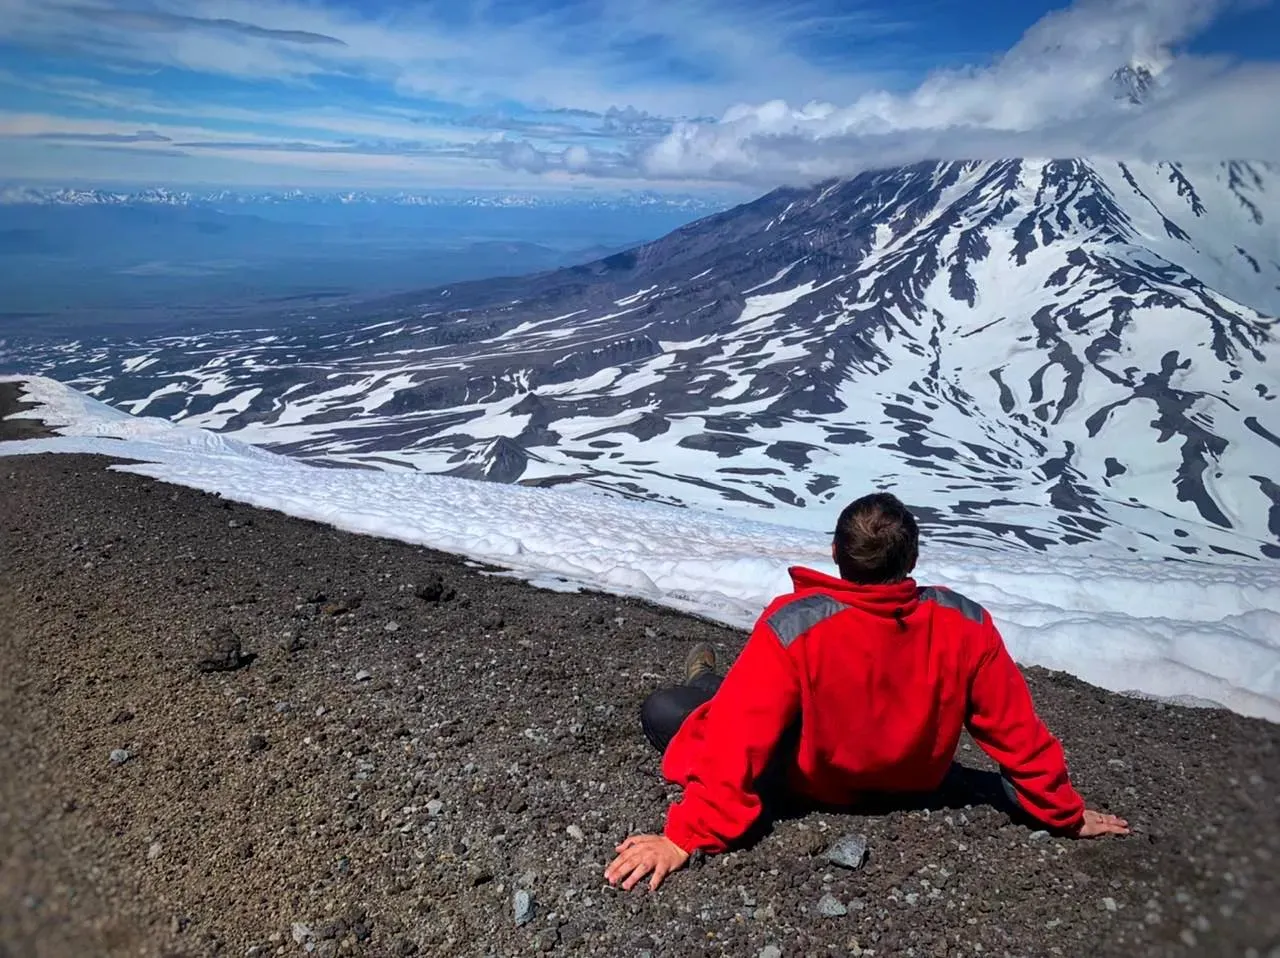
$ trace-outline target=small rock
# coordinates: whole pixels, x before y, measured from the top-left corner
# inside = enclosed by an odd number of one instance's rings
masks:
[[[384,627],[384,630],[389,633],[394,633],[399,631],[400,627],[399,623],[393,620],[386,623]]]
[[[570,824],[566,829],[567,835],[576,841],[581,842],[585,840],[585,835],[582,829],[577,824]]]
[[[361,669],[355,675],[355,682],[364,682],[372,679],[372,675],[369,671]]]
[[[439,574],[432,574],[425,583],[417,587],[415,593],[418,598],[428,603],[439,603],[452,600],[456,594],[455,589],[447,584]]]
[[[150,844],[147,853],[147,858],[150,862],[156,860],[162,852],[162,845],[158,842],[154,842]]]
[[[426,802],[426,809],[429,816],[435,817],[441,814],[445,803],[438,799],[434,799]]]
[[[831,918],[844,916],[848,914],[848,908],[831,894],[825,894],[818,903],[818,910],[820,915]]]
[[[120,765],[130,760],[132,754],[127,750],[118,748],[111,751],[109,755],[109,759],[112,764]]]
[[[1050,837],[1049,832],[1045,830],[1038,830],[1032,832],[1029,836],[1029,840],[1039,842],[1048,840]]]
[[[313,935],[310,927],[303,923],[299,922],[294,922],[291,927],[291,935],[294,942],[300,944]]]
[[[1101,900],[1101,907],[1110,912],[1116,912],[1118,909],[1118,905],[1114,898],[1106,897]]]
[[[249,663],[249,658],[242,654],[241,640],[229,627],[223,626],[214,631],[207,639],[198,655],[196,666],[201,673],[233,671],[243,667]]]
[[[533,897],[527,890],[519,889],[513,894],[513,913],[516,926],[522,926],[533,920],[535,905]]]
[[[862,834],[850,834],[839,839],[823,856],[826,860],[840,867],[856,870],[864,865],[868,852],[868,842],[866,836]]]
[[[266,750],[269,746],[267,739],[261,735],[256,734],[250,736],[247,740],[246,747],[248,752],[252,754],[258,753]]]
[[[778,946],[770,944],[763,947],[758,953],[758,958],[782,958],[782,951]]]

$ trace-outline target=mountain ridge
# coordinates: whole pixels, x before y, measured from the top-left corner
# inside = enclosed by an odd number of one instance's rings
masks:
[[[519,191],[442,191],[299,189],[259,190],[226,188],[178,189],[157,186],[133,188],[21,186],[0,187],[0,205],[108,206],[230,206],[304,204],[358,206],[386,205],[432,207],[481,207],[530,208],[583,206],[613,208],[659,207],[695,211],[719,210],[726,205],[722,201],[695,195],[632,190],[609,193],[578,191],[523,192]]]
[[[61,375],[130,410],[224,430],[302,457],[416,468],[540,484],[571,482],[678,504],[757,512],[794,524],[823,525],[833,502],[874,486],[898,490],[951,540],[993,548],[1116,548],[1171,557],[1280,556],[1280,501],[1273,363],[1280,302],[1280,186],[1275,165],[1239,162],[1202,166],[1075,159],[925,163],[775,192],[594,263],[529,277],[463,284],[376,301],[307,333],[198,337],[33,355],[37,371]]]

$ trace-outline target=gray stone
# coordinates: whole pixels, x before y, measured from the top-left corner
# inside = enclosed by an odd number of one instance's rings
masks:
[[[583,831],[577,824],[572,824],[567,826],[566,831],[570,838],[580,842],[585,840],[585,836]]]
[[[426,809],[429,816],[435,817],[441,814],[443,810],[444,804],[440,799],[434,799],[426,802]]]
[[[112,764],[120,765],[130,760],[132,754],[127,750],[118,748],[111,751],[109,755],[109,759]]]
[[[837,840],[823,856],[828,861],[838,866],[849,869],[859,869],[865,862],[868,852],[868,840],[864,834],[849,834]]]
[[[384,625],[385,632],[392,633],[399,631],[400,627],[399,623],[395,621],[389,621]]]
[[[842,917],[848,914],[848,908],[831,894],[825,894],[818,903],[818,911],[820,915],[831,918]]]
[[[778,946],[770,944],[763,947],[758,953],[758,958],[782,958],[782,951]]]
[[[528,891],[523,889],[518,889],[513,896],[513,911],[514,921],[517,926],[522,926],[530,922],[534,918],[535,904],[532,894]]]
[[[361,669],[355,675],[355,682],[362,682],[372,680],[372,675],[369,671]]]
[[[251,658],[242,654],[242,646],[240,638],[229,627],[223,626],[214,630],[205,640],[198,654],[196,664],[197,670],[204,673],[234,671],[248,664]]]
[[[1048,831],[1042,830],[1038,830],[1031,833],[1029,837],[1029,841],[1047,841],[1050,837]]]
[[[1112,912],[1116,912],[1118,909],[1118,905],[1114,898],[1106,897],[1101,900],[1101,907],[1107,911]]]

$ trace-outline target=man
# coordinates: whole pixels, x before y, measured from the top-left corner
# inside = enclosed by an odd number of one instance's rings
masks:
[[[1036,714],[1027,687],[986,610],[960,594],[941,588],[919,588],[911,577],[919,551],[915,518],[895,496],[875,493],[851,503],[839,517],[832,548],[840,579],[799,567],[790,570],[796,591],[775,599],[764,611],[741,654],[723,680],[715,674],[715,653],[705,645],[695,649],[686,665],[686,685],[653,693],[642,706],[642,726],[651,743],[663,753],[663,775],[684,788],[683,799],[670,807],[663,835],[639,835],[623,840],[605,874],[608,881],[629,890],[648,874],[652,890],[696,852],[717,853],[742,840],[780,790],[811,805],[849,806],[868,794],[929,792],[938,788],[951,766],[962,728],[1000,765],[1008,791],[1025,814],[1053,832],[1080,838],[1128,834],[1127,821],[1087,809],[1070,783],[1063,749]]]

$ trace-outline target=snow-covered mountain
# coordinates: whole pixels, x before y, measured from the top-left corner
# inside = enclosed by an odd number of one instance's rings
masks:
[[[632,190],[613,193],[581,192],[510,192],[494,191],[479,193],[452,191],[423,192],[362,190],[333,191],[329,190],[177,190],[161,187],[122,189],[17,185],[0,187],[0,205],[79,206],[157,206],[202,207],[274,206],[293,204],[352,206],[380,206],[518,208],[592,207],[609,209],[660,208],[703,213],[722,209],[728,204],[714,197]]]
[[[1253,162],[1196,168],[1168,163],[1012,160],[921,164],[768,195],[624,254],[539,276],[462,285],[380,302],[302,332],[256,331],[127,343],[78,343],[23,352],[22,365],[72,382],[130,411],[206,426],[306,458],[420,469],[506,482],[584,484],[627,495],[722,509],[826,529],[840,504],[872,488],[891,488],[923,513],[933,537],[1002,549],[1067,547],[1173,557],[1280,556],[1280,413],[1276,316],[1280,315],[1280,168]]]

